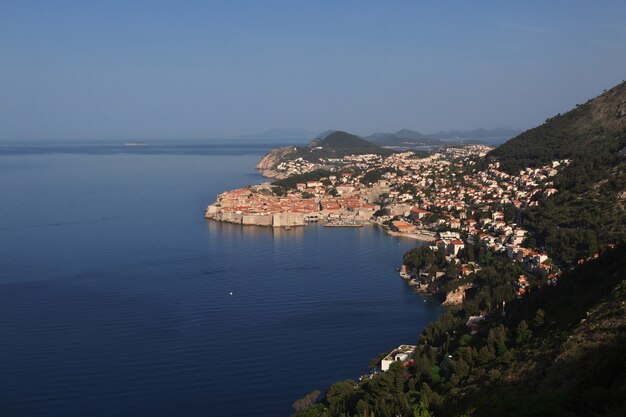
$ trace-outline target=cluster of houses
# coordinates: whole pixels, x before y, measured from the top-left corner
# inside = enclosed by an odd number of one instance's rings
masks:
[[[350,185],[338,184],[334,195],[329,193],[321,181],[311,181],[297,185],[296,189],[283,196],[274,195],[271,184],[266,184],[225,192],[219,195],[216,202],[207,208],[205,217],[216,220],[240,224],[280,227],[299,226],[312,222],[323,221],[344,220],[353,222],[368,222],[381,207],[369,202],[364,198]]]
[[[486,155],[490,151],[493,149],[491,146],[476,144],[474,145],[455,145],[445,146],[439,149],[438,152],[448,159],[460,159],[465,158],[471,156],[477,156],[481,157]]]
[[[288,174],[289,176],[307,173],[317,169],[318,165],[309,161],[304,160],[301,156],[297,158],[292,160],[281,161],[275,168],[276,171]]]
[[[527,232],[516,226],[510,234],[495,236],[491,234],[479,232],[473,235],[468,235],[464,238],[458,231],[445,231],[437,233],[437,239],[432,242],[429,247],[432,251],[444,253],[449,262],[461,262],[457,255],[466,248],[466,244],[481,245],[487,250],[506,254],[512,261],[518,263],[526,272],[551,280],[555,280],[559,273],[558,269],[550,260],[547,254],[534,249],[525,248],[521,246],[522,238]],[[403,266],[401,276],[418,289],[427,292],[432,291],[437,279],[445,273],[439,272],[434,275],[420,271],[409,271]],[[476,262],[469,262],[461,265],[459,278],[465,277],[479,271],[482,267]],[[519,280],[515,284],[520,285],[520,289],[526,287],[527,282]],[[517,294],[524,295],[524,289]]]
[[[372,154],[350,155],[335,161],[342,170],[325,178],[299,183],[285,195],[276,195],[269,184],[225,192],[206,210],[206,217],[229,222],[270,226],[302,225],[315,220],[350,219],[364,222],[374,218],[375,213],[380,221],[388,221],[389,228],[394,232],[407,235],[431,232],[425,237],[434,238],[434,231],[444,229],[456,233],[436,240],[433,247],[455,257],[464,247],[463,235],[469,243],[482,245],[489,250],[506,253],[510,258],[520,262],[531,273],[551,273],[546,255],[522,246],[527,233],[514,224],[515,219],[506,219],[502,209],[506,206],[517,208],[530,206],[537,203],[537,196],[544,197],[556,193],[552,180],[560,167],[569,164],[568,160],[554,161],[546,166],[524,169],[517,175],[510,175],[500,170],[498,162],[490,163],[484,170],[474,168],[476,158],[486,154],[491,148],[482,144],[460,147],[445,147],[425,158],[417,158],[413,152],[396,153],[386,157]],[[299,158],[283,163],[299,172],[307,172],[320,168],[321,164],[315,164]],[[373,183],[365,181],[366,175],[375,171],[382,172]]]
[[[428,211],[448,212],[439,220],[452,228],[459,228],[463,219],[468,218],[467,209],[482,207],[496,211],[500,206],[511,205],[515,207],[530,206],[537,204],[534,198],[537,194],[548,197],[556,192],[550,179],[557,171],[550,166],[532,170],[530,174],[518,177],[512,177],[498,169],[498,163],[490,164],[487,170],[467,174],[468,165],[463,162],[411,160],[409,164],[403,164],[397,161],[390,166],[398,171],[384,175],[388,185],[396,190],[390,192],[389,214],[392,216],[400,214],[408,216],[413,206],[409,203],[417,203],[417,208]],[[471,229],[472,225],[470,221],[466,226]],[[492,221],[504,220],[500,218]],[[411,191],[405,190],[411,187]]]

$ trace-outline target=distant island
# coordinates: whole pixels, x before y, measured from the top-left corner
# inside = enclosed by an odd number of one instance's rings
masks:
[[[425,134],[414,130],[402,129],[394,133],[376,133],[360,137],[374,144],[382,146],[425,146],[442,145],[458,143],[473,144],[483,144],[498,145],[519,134],[518,130],[500,128],[494,129],[486,129],[481,128],[472,130],[458,130],[454,129]],[[308,130],[295,128],[287,129],[274,128],[255,133],[238,136],[242,139],[259,139],[272,140],[279,139],[304,140],[309,139],[316,134]],[[334,129],[322,133],[316,137],[322,138],[334,132]]]
[[[467,131],[451,130],[428,134],[423,134],[417,131],[406,129],[402,129],[394,133],[377,133],[364,138],[374,143],[383,146],[424,146],[443,145],[455,143],[474,144],[499,144],[519,134],[519,131],[508,129],[495,129],[491,130],[483,129],[478,129]]]
[[[278,181],[223,193],[207,210],[206,218],[252,225],[262,218],[265,226],[289,227],[313,221],[348,226],[373,223],[396,235],[428,239],[429,243],[406,253],[398,275],[417,291],[434,294],[451,308],[413,341],[371,359],[372,372],[355,380],[338,381],[323,393],[317,390],[294,402],[295,416],[394,416],[398,415],[441,416],[472,415],[622,415],[626,407],[623,393],[626,313],[626,296],[626,82],[566,113],[549,119],[542,125],[520,134],[498,148],[469,144],[439,145],[429,152],[388,149],[346,132],[327,132],[303,147],[274,148],[257,167]]]

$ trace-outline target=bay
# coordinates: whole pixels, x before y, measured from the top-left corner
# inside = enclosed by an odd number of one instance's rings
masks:
[[[216,223],[203,218],[204,208],[222,191],[264,181],[253,169],[258,159],[276,143],[217,141],[160,142],[133,147],[105,144],[0,143],[0,410],[3,416],[284,416],[292,413],[290,403],[315,389],[323,390],[334,382],[363,374],[371,358],[402,343],[416,343],[419,332],[443,311],[434,300],[414,294],[396,274],[405,251],[420,244],[416,241],[393,238],[374,227],[343,229],[314,226],[283,230]]]

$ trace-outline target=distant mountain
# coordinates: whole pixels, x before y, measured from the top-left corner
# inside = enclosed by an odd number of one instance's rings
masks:
[[[305,129],[300,129],[296,128],[290,129],[280,129],[276,128],[256,133],[244,135],[240,136],[240,138],[247,139],[287,139],[302,140],[311,138],[314,134],[314,133]]]
[[[399,146],[403,145],[422,146],[442,145],[445,143],[437,139],[430,138],[420,132],[407,129],[403,129],[394,133],[376,133],[366,137],[366,139],[376,144],[383,146]]]
[[[324,139],[331,134],[336,132],[339,130],[327,130],[319,134],[314,138],[316,139]]]
[[[375,133],[365,138],[372,140],[380,139],[390,137],[401,139],[410,139],[408,140],[423,139],[427,137],[420,132],[407,129],[401,129],[400,131],[393,133]]]
[[[402,129],[397,132],[394,135],[399,138],[408,139],[422,139],[427,137],[420,132],[407,129]]]
[[[489,142],[495,139],[500,139],[507,140],[519,134],[521,132],[510,129],[498,128],[489,130],[482,128],[477,129],[466,131],[454,130],[442,131],[428,135],[428,137],[446,140],[461,140],[465,141],[474,139],[475,140],[483,140]]]
[[[370,153],[382,155],[390,155],[393,151],[383,148],[360,137],[343,131],[334,131],[317,138],[312,141],[301,151],[309,159],[313,156],[314,158],[327,157],[341,157],[352,154],[361,154]]]
[[[256,167],[264,176],[273,178],[284,179],[290,175],[286,173],[277,171],[276,167],[283,162],[291,161],[301,158],[313,162],[318,162],[324,158],[341,158],[347,155],[356,154],[368,154],[389,155],[395,152],[393,151],[376,145],[358,136],[342,131],[330,130],[320,134],[305,146],[294,146],[274,148],[263,157]]]
[[[407,129],[403,129],[394,133],[378,133],[365,137],[372,142],[384,146],[400,146],[404,145],[419,146],[432,146],[449,144],[450,142],[459,143],[487,143],[494,144],[503,142],[520,133],[514,130],[501,128],[490,130],[480,128],[468,131],[451,130],[428,134],[424,134],[420,132]]]
[[[435,146],[449,144],[451,140],[455,143],[484,143],[497,144],[502,143],[518,134],[518,131],[507,129],[498,129],[488,130],[483,128],[467,131],[451,130],[428,134],[408,129],[402,129],[394,133],[376,133],[362,138],[369,142],[381,146]],[[312,138],[323,139],[339,130],[328,130],[316,135],[312,132],[305,129],[293,128],[276,128],[260,132],[239,136],[239,138],[246,139],[281,140],[290,139],[298,141],[306,140]]]

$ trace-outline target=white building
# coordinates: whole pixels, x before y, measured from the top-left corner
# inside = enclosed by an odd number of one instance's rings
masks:
[[[387,371],[393,362],[406,362],[413,357],[416,349],[416,345],[401,345],[396,349],[395,349],[386,356],[381,362],[381,371]]]

